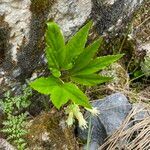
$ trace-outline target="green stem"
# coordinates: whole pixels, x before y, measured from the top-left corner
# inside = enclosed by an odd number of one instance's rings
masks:
[[[142,74],[137,77],[134,78],[129,81],[130,83],[138,79],[139,78],[140,78],[150,73],[150,71],[146,73],[144,73]]]
[[[90,113],[89,123],[88,134],[87,141],[87,145],[86,150],[90,150],[89,149],[91,138],[91,133],[92,135],[91,130],[92,132],[91,125],[91,121],[92,115]]]

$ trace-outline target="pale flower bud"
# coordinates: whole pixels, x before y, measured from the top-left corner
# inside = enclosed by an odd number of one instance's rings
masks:
[[[68,126],[72,126],[74,121],[74,119],[73,112],[70,112],[67,120],[66,121],[66,122]]]
[[[100,112],[96,107],[92,107],[92,109],[86,108],[85,109],[89,111],[93,116],[97,116],[101,113]]]
[[[82,113],[81,113],[79,108],[78,105],[74,104],[73,104],[69,106],[68,107],[66,111],[67,114],[69,114],[69,116],[67,120],[68,121],[66,121],[69,126],[73,124],[73,119],[74,115],[75,117],[78,121],[79,123],[79,127],[82,129],[86,129],[88,127],[87,124],[86,120],[84,118]]]
[[[75,114],[76,118],[77,118],[79,123],[79,127],[82,129],[86,129],[88,126],[87,127],[87,122],[84,118],[82,113],[80,112],[76,113]]]

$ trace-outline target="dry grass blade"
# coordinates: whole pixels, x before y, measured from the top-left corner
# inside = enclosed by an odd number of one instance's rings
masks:
[[[130,112],[126,119],[123,123],[121,127],[109,137],[108,138],[104,144],[98,149],[100,150],[149,150],[150,148],[150,115],[146,116],[143,118],[139,120],[133,120],[134,116],[149,109],[148,105],[147,107],[146,105],[144,109],[140,109],[137,107],[133,108]]]

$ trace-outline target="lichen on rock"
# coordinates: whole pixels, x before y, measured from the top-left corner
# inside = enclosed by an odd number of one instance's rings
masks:
[[[84,1],[64,0],[54,1],[56,0],[31,0],[33,1],[27,0],[19,1],[13,0],[9,1],[7,0],[3,0],[0,4],[0,16],[4,16],[4,22],[7,23],[10,28],[10,34],[7,38],[8,44],[6,46],[10,46],[8,50],[9,51],[1,52],[6,54],[6,59],[1,58],[3,62],[0,68],[0,81],[3,87],[2,91],[6,92],[6,89],[12,89],[14,90],[19,89],[19,85],[24,84],[26,79],[32,78],[33,74],[37,73],[37,77],[39,75],[38,72],[42,73],[45,69],[45,63],[46,65],[44,54],[44,48],[45,46],[44,37],[46,26],[46,21],[53,20],[58,23],[63,31],[65,36],[68,37],[77,31],[85,22],[89,18],[91,11],[91,1],[89,0]],[[4,41],[4,38],[1,40]],[[3,57],[3,55],[0,56]]]
[[[93,18],[96,24],[96,27],[99,33],[101,34],[104,32],[112,31],[116,33],[117,33],[118,30],[123,30],[127,24],[131,19],[132,18],[134,13],[138,10],[139,6],[141,6],[144,1],[144,0],[107,0],[95,0],[91,1],[93,2],[92,19]]]

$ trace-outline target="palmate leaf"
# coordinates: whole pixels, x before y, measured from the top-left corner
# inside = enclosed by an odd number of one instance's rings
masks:
[[[91,86],[106,82],[111,80],[113,78],[109,77],[101,76],[97,74],[89,74],[87,75],[79,75],[71,77],[71,80],[77,83],[84,85]]]
[[[117,55],[110,55],[99,57],[94,60],[93,60],[86,66],[80,70],[79,69],[76,73],[75,71],[72,76],[77,75],[81,75],[92,74],[107,67],[108,66],[119,59],[123,56],[123,54],[119,54]]]
[[[53,77],[49,77],[45,78],[46,77],[43,77],[39,78],[31,82],[30,85],[32,88],[40,93],[49,95],[52,91],[54,87],[58,86],[60,83],[59,79]]]
[[[87,96],[75,85],[71,83],[63,83],[58,79],[54,77],[49,77],[47,78],[41,77],[30,83],[30,86],[37,91],[43,94],[50,95],[51,95],[51,100],[55,107],[59,109],[59,108],[70,100],[79,105],[89,108],[91,108],[91,107],[88,100]]]
[[[80,70],[86,66],[92,59],[92,58],[98,49],[100,45],[101,44],[103,39],[101,38],[97,40],[90,45],[84,49],[84,50],[79,56],[76,60],[74,65],[70,72],[72,73]]]
[[[64,65],[65,70],[67,67],[68,69],[68,65],[71,63],[72,59],[79,55],[83,50],[85,46],[86,43],[89,30],[92,24],[91,20],[89,23],[88,23],[84,26],[70,39],[66,45],[66,55]]]
[[[48,22],[50,23],[47,23],[47,29],[45,37],[46,37],[46,43],[48,48],[47,49],[46,54],[48,55],[46,55],[48,60],[48,64],[51,66],[52,61],[55,61],[56,64],[57,62],[60,67],[63,63],[65,58],[65,45],[64,38],[59,27],[56,23],[52,22]],[[49,57],[50,55],[50,59]]]

